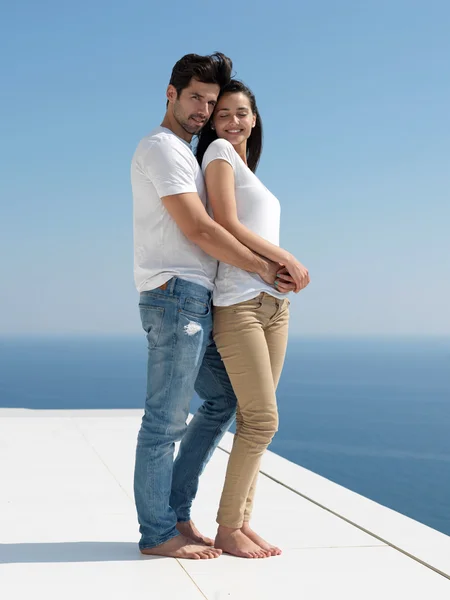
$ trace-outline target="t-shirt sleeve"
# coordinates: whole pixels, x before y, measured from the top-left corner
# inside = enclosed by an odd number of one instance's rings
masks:
[[[149,179],[155,187],[159,196],[162,197],[184,193],[197,192],[194,169],[190,158],[182,149],[163,140],[150,146],[143,160],[142,168]]]
[[[204,155],[202,163],[202,170],[204,174],[208,165],[215,160],[223,160],[227,162],[235,169],[236,159],[236,152],[231,143],[224,139],[217,139],[209,145]]]

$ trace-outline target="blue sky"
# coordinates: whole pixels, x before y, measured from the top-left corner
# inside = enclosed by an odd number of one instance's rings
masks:
[[[0,299],[0,334],[74,333],[139,333],[140,327],[132,268],[132,205],[129,178],[130,161],[138,140],[163,120],[165,91],[173,64],[185,53],[223,51],[233,59],[237,77],[243,79],[256,93],[265,128],[265,144],[259,175],[282,203],[282,244],[310,268],[312,284],[292,301],[292,333],[312,335],[406,335],[450,334],[450,58],[450,4],[443,0],[318,0],[314,2],[172,2],[81,0],[75,3],[25,1],[4,6],[0,28],[1,84],[0,178],[2,279]]]

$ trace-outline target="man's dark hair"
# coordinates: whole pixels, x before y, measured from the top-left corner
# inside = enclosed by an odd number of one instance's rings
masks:
[[[173,68],[169,83],[175,87],[177,91],[177,97],[181,94],[182,90],[188,87],[192,78],[204,83],[209,83],[218,84],[221,88],[230,82],[232,70],[232,60],[220,52],[216,52],[210,55],[202,56],[195,54],[188,54],[184,56],[177,62]]]
[[[226,94],[242,93],[249,99],[252,112],[256,117],[255,125],[250,136],[247,141],[247,163],[251,171],[255,172],[259,162],[262,150],[263,138],[263,130],[261,118],[257,106],[255,97],[252,91],[243,83],[237,80],[231,80],[228,84],[223,87],[219,95],[219,99]],[[203,157],[209,145],[218,137],[216,131],[211,128],[211,119],[200,132],[196,152],[197,159],[201,168]]]

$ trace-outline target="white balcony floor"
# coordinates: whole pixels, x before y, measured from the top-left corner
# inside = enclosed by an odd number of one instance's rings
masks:
[[[269,452],[264,459],[257,494],[253,526],[265,537],[283,548],[283,556],[260,560],[248,560],[225,556],[210,561],[193,561],[141,556],[137,549],[138,532],[132,489],[135,445],[141,414],[140,410],[70,411],[38,411],[1,409],[0,415],[0,595],[7,600],[35,598],[71,600],[77,598],[111,600],[136,597],[157,600],[293,599],[318,600],[335,598],[348,600],[397,599],[416,599],[448,600],[450,596],[450,538],[438,532],[348,490]],[[213,537],[215,532],[215,517],[232,438],[228,433],[203,474],[192,517],[201,530]]]

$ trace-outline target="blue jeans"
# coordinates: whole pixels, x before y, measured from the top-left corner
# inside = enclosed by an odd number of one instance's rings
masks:
[[[147,334],[148,348],[147,391],[145,410],[138,436],[134,480],[134,491],[141,536],[140,549],[156,547],[179,534],[176,528],[177,521],[189,521],[192,502],[197,492],[199,478],[220,440],[235,418],[236,398],[223,363],[212,339],[211,293],[202,286],[175,277],[169,281],[165,290],[157,289],[141,293],[139,303],[142,325]],[[204,402],[190,423],[186,425],[190,403],[195,390]],[[177,457],[173,462],[175,442],[182,440]]]

